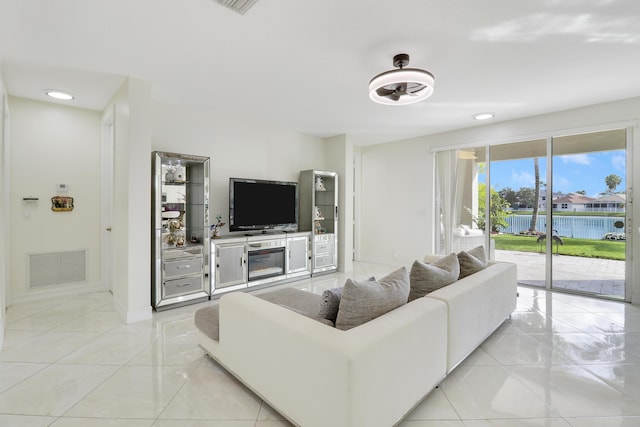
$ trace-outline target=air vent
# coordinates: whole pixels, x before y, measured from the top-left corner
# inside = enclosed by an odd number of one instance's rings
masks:
[[[258,1],[256,0],[216,0],[216,2],[243,15]]]
[[[68,283],[86,281],[86,250],[79,251],[36,254],[29,254],[29,287],[34,288],[51,285]]]

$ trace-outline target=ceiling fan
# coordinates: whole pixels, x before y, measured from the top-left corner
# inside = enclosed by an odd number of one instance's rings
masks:
[[[382,104],[391,105],[405,105],[415,103],[427,98],[433,93],[434,83],[434,76],[429,72],[424,70],[412,68],[405,68],[409,63],[409,54],[398,54],[393,57],[393,65],[398,69],[387,71],[376,76],[370,81],[369,88],[370,98],[374,101]]]

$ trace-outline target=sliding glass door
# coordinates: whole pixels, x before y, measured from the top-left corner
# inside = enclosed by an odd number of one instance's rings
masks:
[[[557,195],[553,200],[551,213],[554,237],[554,253],[560,256],[552,256],[552,288],[573,291],[625,300],[626,240],[627,223],[626,202],[626,166],[627,162],[626,143],[626,129],[616,130],[552,138],[552,185]]]
[[[614,130],[493,145],[486,147],[436,153],[437,197],[438,221],[436,233],[436,249],[443,253],[470,249],[481,243],[492,259],[513,262],[518,265],[518,284],[624,300],[628,299],[625,288],[628,224],[631,216],[626,208],[627,164],[630,155],[626,145],[627,129]]]
[[[546,213],[548,194],[547,175],[547,141],[543,139],[491,146],[490,151],[490,182],[492,190],[498,195],[503,207],[500,211],[500,215],[494,215],[499,221],[493,220],[491,238],[495,249],[495,260],[513,262],[518,265],[518,283],[526,285],[545,287],[547,266],[545,238],[546,232]]]

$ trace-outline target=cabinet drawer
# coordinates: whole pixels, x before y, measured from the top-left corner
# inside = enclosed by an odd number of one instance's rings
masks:
[[[332,253],[329,254],[319,255],[315,257],[315,268],[319,268],[334,265],[333,257],[334,259],[334,257]]]
[[[163,288],[163,297],[166,298],[197,292],[203,290],[203,280],[202,275],[197,275],[173,280],[165,280]]]
[[[194,246],[174,247],[168,248],[163,250],[162,256],[163,260],[168,260],[182,258],[188,258],[196,256],[202,256],[203,252],[203,248],[200,244],[199,246]]]
[[[334,246],[333,241],[322,241],[320,242],[316,242],[315,245],[315,254],[322,254],[333,253],[334,251]]]
[[[203,262],[202,258],[194,258],[178,260],[174,261],[164,262],[164,267],[165,277],[176,277],[188,275],[193,274],[202,273],[203,267]]]

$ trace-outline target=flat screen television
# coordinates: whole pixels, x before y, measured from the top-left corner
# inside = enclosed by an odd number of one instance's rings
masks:
[[[275,181],[239,178],[230,178],[229,185],[229,221],[230,231],[245,231],[274,229],[286,231],[297,231],[298,215],[298,190],[296,182]]]

